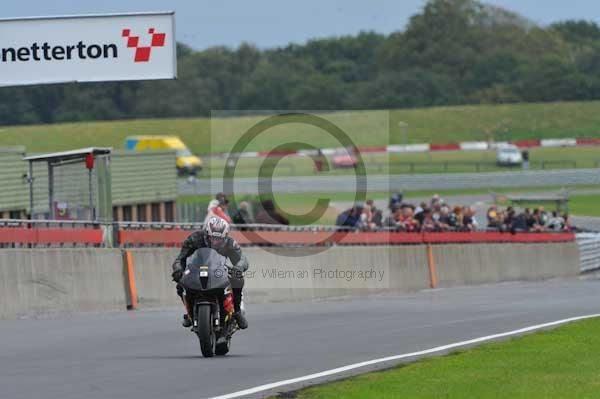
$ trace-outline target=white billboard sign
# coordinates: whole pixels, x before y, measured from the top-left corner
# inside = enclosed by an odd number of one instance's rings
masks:
[[[86,82],[157,79],[176,79],[176,50],[174,12],[135,14],[70,16],[15,19],[0,20],[0,86],[10,86],[70,82]]]

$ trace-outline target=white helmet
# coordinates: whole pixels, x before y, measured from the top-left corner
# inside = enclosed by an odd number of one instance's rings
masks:
[[[208,245],[212,248],[222,248],[224,245],[230,229],[229,224],[224,220],[216,216],[212,216],[206,223],[204,228],[206,240]]]

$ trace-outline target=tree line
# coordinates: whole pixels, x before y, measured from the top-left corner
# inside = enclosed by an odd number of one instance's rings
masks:
[[[472,0],[430,0],[417,15],[411,17],[405,29],[388,35],[366,32],[353,36],[313,40],[301,45],[295,44],[273,49],[261,50],[246,42],[237,48],[218,47],[195,51],[183,44],[178,44],[178,80],[172,81],[67,84],[0,89],[0,125],[10,125],[132,118],[190,117],[210,115],[210,110],[320,109],[383,109],[465,104],[589,100],[600,99],[600,27],[592,21],[566,21],[547,26],[539,26],[516,14]]]

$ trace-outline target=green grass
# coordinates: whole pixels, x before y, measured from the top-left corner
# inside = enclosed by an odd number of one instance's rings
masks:
[[[571,197],[569,203],[569,210],[571,214],[579,216],[587,216],[600,217],[600,195],[588,194],[590,195],[576,195]]]
[[[357,399],[416,398],[498,398],[549,399],[578,398],[598,398],[600,394],[600,363],[598,356],[600,349],[600,319],[591,319],[561,327],[551,332],[543,332],[505,342],[487,344],[481,347],[456,353],[449,356],[428,359],[386,371],[372,373],[321,386],[311,388],[298,392],[297,399],[323,399],[332,398]]]
[[[574,137],[600,137],[600,102],[559,103],[495,105],[467,106],[385,111],[374,111],[331,113],[324,116],[345,131],[357,146],[371,146],[402,143],[406,140],[411,143],[432,142],[452,142],[493,139],[497,141],[515,139]],[[246,130],[264,117],[236,117],[232,118],[217,118],[213,120],[213,135],[216,139],[211,143],[211,124],[209,118],[138,120],[59,124],[0,128],[0,146],[25,145],[30,152],[65,150],[89,146],[108,146],[123,149],[125,136],[137,134],[175,134],[181,136],[194,153],[227,152]],[[339,146],[335,140],[318,129],[299,124],[288,124],[269,130],[247,146],[248,151],[271,149],[274,143],[306,142],[318,147]]]

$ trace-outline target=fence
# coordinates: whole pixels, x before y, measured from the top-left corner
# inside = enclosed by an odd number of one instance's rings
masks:
[[[326,246],[349,245],[404,245],[458,243],[531,243],[570,242],[576,240],[573,233],[509,233],[492,231],[431,233],[427,232],[417,233],[399,232],[387,229],[365,232],[342,229],[332,226],[310,226],[234,225],[231,235],[243,246]],[[0,220],[0,247],[18,248],[39,247],[76,247],[80,246],[107,247],[178,247],[195,230],[200,229],[201,223],[125,223],[103,224],[79,222],[11,220]]]
[[[508,170],[522,170],[522,165],[508,166],[499,166],[496,162],[484,161],[465,161],[421,162],[414,161],[408,162],[400,162],[390,161],[389,163],[383,162],[372,161],[367,164],[367,168],[372,171],[375,170],[380,173],[436,173],[469,172],[478,172]],[[599,169],[600,165],[600,161],[590,161],[560,160],[545,160],[541,161],[530,161],[529,165],[529,169],[535,170],[574,169],[593,166]]]
[[[579,247],[580,253],[581,272],[584,273],[600,270],[600,233],[581,233],[576,235],[577,242]]]

